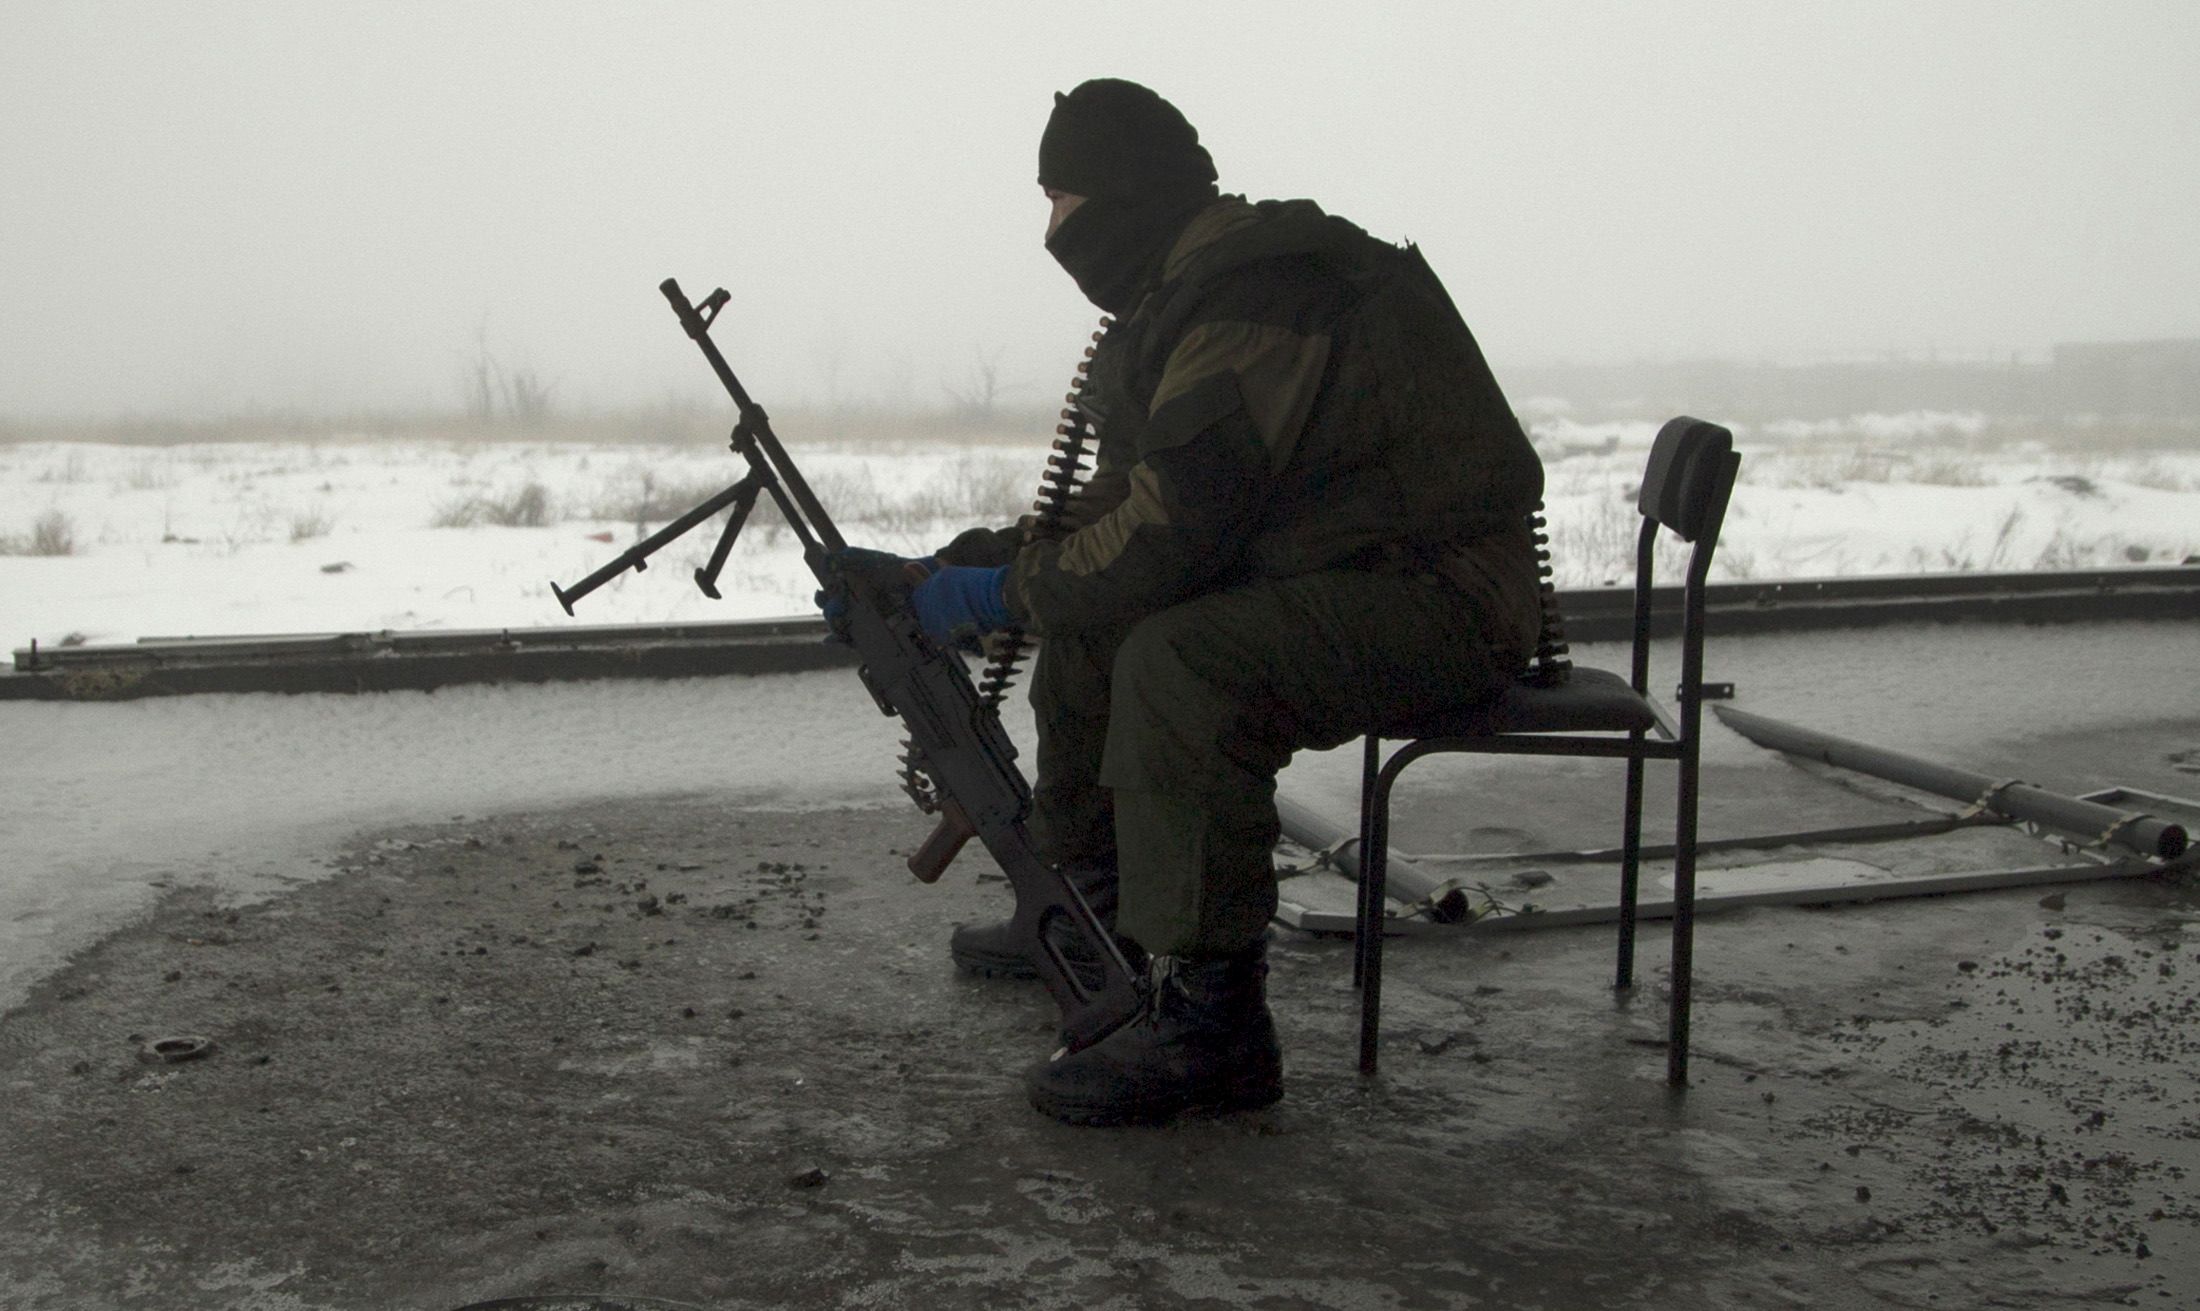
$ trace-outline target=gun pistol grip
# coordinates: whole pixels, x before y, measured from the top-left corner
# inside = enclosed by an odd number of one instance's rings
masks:
[[[968,840],[976,834],[975,828],[961,808],[953,800],[942,800],[939,822],[929,837],[907,860],[908,869],[918,880],[929,884],[937,881]]]

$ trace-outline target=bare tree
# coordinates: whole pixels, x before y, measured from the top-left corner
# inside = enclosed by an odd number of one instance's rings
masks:
[[[963,386],[945,385],[944,389],[953,402],[953,411],[959,419],[990,420],[995,416],[1003,391],[999,368],[1000,349],[988,354],[973,345],[974,359]]]
[[[539,422],[549,416],[555,384],[528,365],[507,368],[488,347],[485,316],[476,329],[474,355],[460,369],[460,386],[467,415],[478,421],[487,422],[502,417],[521,423]]]

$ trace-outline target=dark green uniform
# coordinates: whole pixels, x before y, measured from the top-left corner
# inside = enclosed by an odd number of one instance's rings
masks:
[[[1034,832],[1051,860],[1120,866],[1120,931],[1159,956],[1236,952],[1259,937],[1274,908],[1275,776],[1297,748],[1331,748],[1373,728],[1484,696],[1522,668],[1537,634],[1536,572],[1524,519],[1541,494],[1541,469],[1466,328],[1416,254],[1382,243],[1306,201],[1259,203],[1224,196],[1203,207],[1174,242],[1155,284],[1101,344],[1084,397],[1100,435],[1095,475],[1073,507],[1071,534],[1016,549],[1006,591],[1010,613],[1042,638],[1032,692],[1040,736]]]

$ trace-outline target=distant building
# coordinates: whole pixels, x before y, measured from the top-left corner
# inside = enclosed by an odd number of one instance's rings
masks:
[[[2200,415],[2200,338],[2060,344],[2053,349],[2049,393],[2060,413],[2114,416],[2181,417]]]
[[[1682,408],[1740,422],[1829,419],[1870,412],[1895,413],[1918,410],[1967,411],[1992,416],[2066,418],[2085,415],[2188,422],[2200,419],[2200,338],[2069,344],[2056,345],[2048,359],[1925,359],[1893,357],[1796,363],[1707,360],[1594,365],[1500,366],[1500,375],[1514,397],[1563,398],[1580,418],[1616,417],[1655,418]]]

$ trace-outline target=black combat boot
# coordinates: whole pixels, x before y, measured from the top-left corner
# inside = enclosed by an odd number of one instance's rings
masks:
[[[1033,945],[1009,918],[993,922],[959,927],[950,936],[950,955],[956,965],[968,971],[989,977],[1013,979],[1036,979],[1038,972],[1030,953]],[[1070,880],[1104,926],[1113,931],[1118,901],[1118,875],[1113,866],[1074,867],[1070,872]],[[1074,965],[1098,963],[1075,937],[1063,944],[1065,957]]]
[[[1193,1108],[1237,1110],[1268,1106],[1282,1097],[1280,1049],[1264,990],[1266,971],[1264,945],[1225,958],[1156,958],[1152,976],[1153,996],[1145,1012],[1083,1051],[1059,1055],[1026,1070],[1026,1089],[1034,1108],[1072,1125],[1103,1125],[1156,1122]]]

